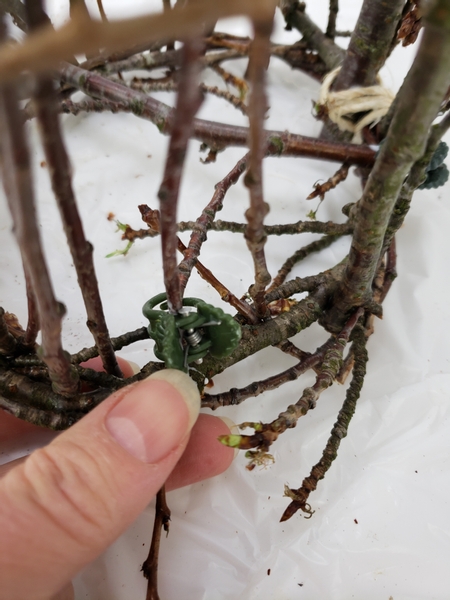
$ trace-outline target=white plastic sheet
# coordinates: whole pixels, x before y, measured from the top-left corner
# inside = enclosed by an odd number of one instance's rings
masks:
[[[316,408],[274,444],[275,465],[248,473],[244,456],[239,456],[225,475],[169,494],[172,517],[171,535],[162,542],[160,565],[160,598],[192,600],[314,600],[319,598],[381,600],[443,599],[449,597],[450,521],[450,402],[449,281],[450,243],[449,184],[436,191],[417,191],[410,213],[398,236],[398,276],[384,305],[384,319],[375,323],[376,332],[370,340],[368,373],[357,411],[331,470],[309,498],[315,513],[308,521],[299,514],[283,525],[278,521],[289,500],[283,497],[284,483],[297,488],[319,458],[344,397],[345,389],[337,385],[323,394]],[[107,216],[112,211],[120,221],[141,227],[137,204],[147,203],[155,207],[167,142],[152,124],[130,115],[101,114],[62,117],[74,168],[76,192],[89,239],[95,244],[95,259],[111,334],[116,335],[146,324],[140,309],[148,298],[163,289],[158,240],[138,241],[127,257],[105,259],[105,255],[124,245]],[[75,581],[77,600],[126,600],[144,598],[146,583],[139,571],[147,554],[152,525],[151,506],[127,532]],[[63,333],[69,352],[91,344],[75,274],[54,203],[34,124],[30,126],[43,236],[58,298],[68,306]],[[266,198],[271,206],[268,224],[301,220],[317,204],[305,201],[315,182],[331,175],[338,166],[309,159],[266,159],[264,181]],[[311,103],[318,95],[318,83],[273,58],[268,75],[270,106],[266,127],[317,136],[322,126],[311,117]],[[219,155],[216,164],[201,165],[198,142],[190,144],[178,218],[193,219],[210,199],[214,186],[244,153],[244,149],[230,149]],[[252,262],[241,236],[211,233],[201,259],[238,296],[244,293],[252,279]],[[4,200],[1,204],[0,304],[26,320],[25,290]],[[270,420],[297,398],[312,379],[311,375],[222,413],[237,421]],[[243,385],[284,369],[295,362],[272,347],[216,378],[213,392]],[[353,174],[328,195],[317,218],[343,220],[340,207],[360,196],[360,183]],[[341,241],[296,267],[294,275],[312,274],[334,264],[347,252],[348,241]],[[282,261],[302,244],[318,237],[305,234],[302,239],[270,238],[267,245],[270,271],[274,274]],[[384,83],[397,90],[416,50],[397,48],[383,72]],[[199,116],[244,125],[246,119],[222,100],[208,97]],[[220,219],[241,220],[249,199],[241,181],[228,193]],[[103,1],[109,16],[160,8],[158,2]],[[325,334],[315,325],[294,339],[303,349],[312,350],[325,339]],[[142,342],[120,353],[141,365],[152,359],[151,343]],[[217,303],[216,293],[194,274],[187,292]],[[352,28],[359,7],[348,1],[339,14],[338,29]],[[0,457],[3,461],[25,453],[45,440],[31,439]],[[66,1],[52,0],[48,8],[58,23],[66,17]],[[326,22],[326,0],[307,7],[319,24]],[[242,20],[222,23],[218,29],[246,33],[248,24]],[[273,39],[295,41],[299,34],[284,32],[279,19]],[[242,75],[245,61],[230,62],[229,70]],[[205,72],[206,82],[217,84],[214,74]],[[171,95],[159,94],[162,101],[173,102]]]

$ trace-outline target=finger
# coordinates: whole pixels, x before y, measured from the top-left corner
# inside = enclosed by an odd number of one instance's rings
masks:
[[[186,449],[166,483],[166,489],[169,491],[213,477],[222,473],[231,465],[235,455],[235,449],[222,445],[218,440],[219,435],[227,435],[231,433],[229,425],[218,417],[202,413],[195,424]]]
[[[171,491],[215,476],[220,474],[229,468],[235,456],[235,450],[220,443],[217,438],[221,435],[227,435],[231,433],[230,426],[220,418],[206,414],[201,414],[194,426],[186,449],[166,482],[166,491]],[[0,466],[0,478],[13,468],[26,460],[26,456]]]
[[[2,595],[6,598],[22,598],[47,599],[61,590],[80,569],[95,558],[124,531],[145,507],[165,481],[179,459],[187,443],[189,432],[198,414],[200,402],[196,386],[188,376],[178,371],[167,370],[154,374],[151,378],[119,390],[70,429],[59,436],[48,446],[35,452],[0,481],[0,532],[0,543]]]
[[[120,357],[116,356],[117,361],[120,368],[125,379],[126,378],[132,377],[135,373],[139,371],[139,367],[133,363],[124,359]],[[102,363],[101,357],[97,356],[81,363],[80,362],[80,366],[92,369],[98,372],[104,372],[105,370]]]

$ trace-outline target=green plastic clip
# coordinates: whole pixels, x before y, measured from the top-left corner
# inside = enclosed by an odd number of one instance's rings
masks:
[[[208,353],[215,358],[223,358],[230,355],[237,346],[241,337],[241,328],[238,322],[219,308],[206,303],[199,298],[183,298],[183,309],[176,315],[168,313],[167,296],[164,292],[147,301],[143,308],[143,314],[149,321],[148,331],[150,336],[155,342],[154,352],[157,358],[165,362],[167,368],[174,368],[187,372],[189,364],[193,362],[200,364],[202,360]]]

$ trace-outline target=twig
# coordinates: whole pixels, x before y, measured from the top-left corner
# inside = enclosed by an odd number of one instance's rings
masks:
[[[324,355],[335,338],[331,338],[331,342],[329,340],[312,354],[307,353],[296,365],[276,375],[260,381],[254,382],[243,388],[233,388],[226,392],[218,394],[203,394],[202,399],[202,408],[208,408],[212,410],[225,406],[236,405],[251,397],[255,397],[263,393],[277,388],[289,381],[293,381],[308,370],[314,368],[318,363],[324,359]]]
[[[269,205],[263,200],[262,161],[265,153],[264,126],[264,120],[267,108],[267,99],[265,89],[265,74],[270,58],[269,46],[272,29],[272,18],[268,21],[255,20],[253,24],[254,28],[254,38],[250,51],[248,71],[251,84],[251,91],[249,103],[249,120],[250,130],[248,168],[244,181],[250,192],[250,206],[245,213],[247,224],[244,235],[254,263],[255,280],[249,291],[254,302],[257,315],[261,318],[266,317],[267,309],[264,299],[264,291],[271,279],[267,266],[264,248],[267,238],[264,232],[264,219],[269,211]]]
[[[191,272],[200,254],[202,244],[206,241],[208,230],[212,228],[216,213],[222,209],[225,196],[231,186],[236,184],[246,167],[248,159],[247,153],[220,182],[216,184],[214,193],[209,203],[203,210],[200,216],[192,225],[192,233],[190,237],[189,243],[184,253],[184,257],[178,266],[181,286],[183,290],[185,289]],[[179,226],[177,230],[181,230]]]
[[[97,3],[99,11],[102,21],[107,22],[108,22],[108,19],[104,9],[102,0],[97,0]]]
[[[247,82],[243,79],[232,74],[219,65],[215,63],[209,66],[213,70],[223,79],[225,83],[230,85],[234,87],[239,91],[239,95],[242,100],[246,97],[248,90],[248,86]]]
[[[36,220],[34,197],[31,179],[29,154],[15,92],[11,87],[3,87],[0,96],[2,162],[4,185],[14,224],[14,230],[20,249],[23,261],[27,266],[37,303],[42,331],[42,358],[46,362],[55,391],[69,396],[75,393],[78,385],[76,373],[71,370],[70,363],[61,346],[61,321],[65,310],[63,305],[56,301],[42,250],[39,231]]]
[[[352,315],[338,335],[332,341],[327,348],[314,385],[305,389],[301,397],[296,404],[291,405],[272,422],[267,424],[259,423],[243,423],[240,428],[250,427],[255,429],[255,433],[251,435],[232,436],[232,445],[240,449],[258,448],[256,453],[248,456],[251,460],[250,467],[265,454],[273,442],[288,429],[296,426],[299,418],[307,414],[309,410],[314,408],[318,399],[323,391],[332,385],[341,367],[343,352],[352,331],[363,313],[364,309],[360,308]],[[231,436],[222,436],[218,439],[226,444]]]
[[[87,312],[87,325],[96,342],[105,371],[121,378],[122,373],[116,359],[111,343],[105,318],[93,261],[93,247],[86,239],[77,206],[70,175],[71,170],[69,160],[60,129],[56,104],[56,97],[51,79],[44,76],[38,79],[34,99],[41,136],[50,175],[53,191],[55,195],[77,275],[79,285]],[[27,5],[30,27],[33,30],[40,27],[43,22],[43,13],[40,1],[33,0],[33,4],[28,0]]]
[[[308,195],[307,200],[313,199],[319,196],[322,201],[326,193],[332,189],[334,189],[340,183],[346,179],[348,174],[349,168],[348,164],[344,163],[332,177],[328,179],[325,183],[321,184],[317,183],[314,184],[314,191]]]
[[[209,269],[207,269],[197,258],[194,265],[201,277],[211,285],[220,295],[221,299],[234,307],[245,319],[248,323],[256,323],[258,320],[252,307],[244,301],[239,299],[218,280]],[[159,228],[159,216],[158,212],[151,209],[146,205],[138,205],[142,215],[142,218],[149,226],[154,231]],[[188,249],[177,236],[177,248],[184,257]],[[183,285],[180,289],[184,290]],[[182,276],[180,272],[180,281]]]
[[[201,88],[203,92],[211,94],[224,99],[231,104],[243,114],[247,116],[248,112],[248,108],[244,102],[239,98],[230,92],[226,90],[221,89],[216,86],[208,86],[204,84],[201,84]]]
[[[144,575],[148,580],[146,600],[159,600],[159,596],[157,586],[157,576],[159,552],[162,528],[168,533],[171,513],[166,501],[166,497],[165,486],[163,486],[158,493],[156,497],[156,502],[153,532],[149,554],[142,566],[142,570]]]
[[[23,341],[24,345],[32,349],[35,345],[37,336],[40,328],[38,310],[36,300],[27,267],[23,263],[25,279],[27,300],[28,316],[27,327]]]
[[[341,262],[333,268],[315,275],[302,278],[298,277],[282,284],[274,290],[267,293],[266,302],[272,302],[284,298],[288,298],[298,293],[311,292],[326,284],[330,294],[339,282],[345,269],[345,263]]]
[[[319,28],[308,16],[304,11],[304,4],[301,6],[297,0],[281,0],[279,4],[286,21],[288,27],[294,27],[299,30],[311,48],[317,50],[320,56],[327,66],[329,71],[335,68],[343,61],[346,52],[338,46],[326,35]]]
[[[324,234],[332,236],[339,235],[346,235],[352,232],[353,227],[349,222],[341,224],[335,223],[331,221],[326,222],[316,221],[305,221],[301,220],[293,223],[274,225],[264,225],[263,228],[265,235],[275,235],[279,236],[284,235],[295,235],[301,233],[313,233]],[[246,224],[221,220],[216,220],[210,224],[210,230],[217,232],[226,231],[243,234],[245,232]],[[181,232],[195,229],[195,222],[191,221],[180,221],[177,228]]]
[[[329,15],[328,22],[325,35],[333,40],[336,36],[336,24],[337,16],[339,9],[339,0],[329,0]]]
[[[338,235],[333,236],[329,235],[321,238],[298,250],[290,257],[284,263],[268,288],[267,287],[266,294],[268,294],[277,289],[285,280],[288,274],[297,263],[303,260],[312,253],[320,251],[329,246],[342,236]]]
[[[73,65],[65,64],[60,71],[62,79],[89,95],[102,100],[107,100],[126,105],[129,112],[153,122],[163,134],[169,134],[172,128],[174,111],[167,105],[144,94]],[[368,147],[352,144],[336,143],[278,131],[265,131],[266,155],[277,156],[302,156],[372,167],[376,153]],[[238,146],[247,147],[249,131],[246,127],[233,126],[194,118],[191,137],[205,143],[212,148],[220,149],[230,146]]]
[[[315,490],[319,481],[323,479],[336,457],[342,439],[347,435],[349,424],[355,411],[357,401],[360,395],[364,380],[368,356],[366,348],[366,340],[363,326],[357,326],[353,333],[354,359],[353,376],[346,397],[335,424],[332,429],[330,437],[323,452],[321,460],[313,468],[309,476],[303,480],[302,486],[295,490],[285,487],[285,494],[292,500],[279,521],[284,522],[293,516],[299,509],[311,516],[313,511],[307,501],[311,492]]]
[[[198,29],[199,22],[208,27],[218,19],[238,15],[247,15],[251,18],[264,19],[273,14],[275,0],[261,0],[256,4],[251,0],[217,0],[213,3],[191,3],[186,7],[176,7],[168,13],[136,17],[129,19],[105,22],[93,20],[82,10],[76,12],[75,17],[56,31],[49,27],[42,31],[33,33],[22,44],[11,47],[3,47],[0,51],[0,81],[14,80],[24,70],[33,73],[49,72],[52,68],[57,68],[61,60],[66,60],[77,54],[88,54],[102,47],[106,52],[121,51],[128,46],[131,38],[136,45],[164,39],[184,39]]]
[[[191,39],[185,42],[183,49],[183,58],[178,88],[178,93],[173,125],[163,178],[158,194],[160,202],[160,228],[162,248],[162,259],[165,285],[169,310],[176,313],[182,308],[182,295],[176,257],[177,243],[177,225],[176,216],[178,197],[183,167],[192,125],[192,121],[202,101],[202,97],[199,91],[199,79],[200,69],[198,61],[202,48],[202,44],[199,39]]]

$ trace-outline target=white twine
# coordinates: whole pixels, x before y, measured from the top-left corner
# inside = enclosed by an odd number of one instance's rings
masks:
[[[354,134],[352,142],[357,143],[362,143],[361,131],[364,127],[369,126],[373,127],[386,115],[394,98],[394,94],[382,85],[379,77],[378,85],[363,87],[356,87],[346,90],[335,92],[330,91],[331,86],[340,70],[339,66],[325,76],[323,81],[319,97],[319,105],[324,106],[330,119],[338,126],[341,131],[348,131]],[[353,123],[352,115],[363,112],[368,112],[358,121]]]

